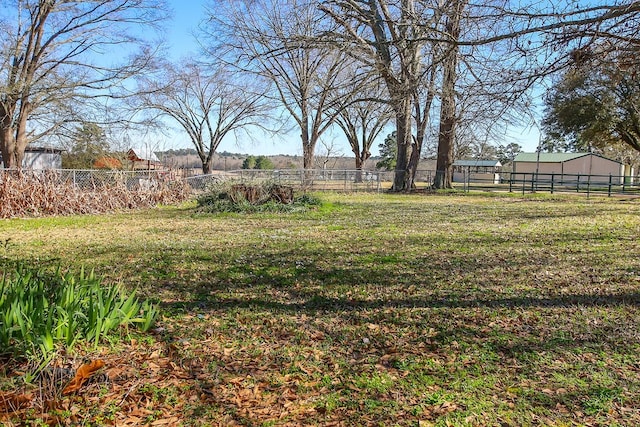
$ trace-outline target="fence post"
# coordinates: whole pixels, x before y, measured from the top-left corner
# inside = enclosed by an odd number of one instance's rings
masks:
[[[510,173],[509,178],[509,190],[510,194],[512,192],[513,182],[513,173]]]
[[[534,181],[537,184],[536,174],[534,173],[532,173],[531,178],[531,192],[533,193],[537,192],[534,190],[536,190],[534,186]]]
[[[608,189],[608,197],[611,197],[612,191],[612,175],[610,172],[609,176]]]
[[[469,168],[470,167],[465,168],[467,169],[463,168],[463,192],[468,192],[468,191],[467,172]]]
[[[551,177],[551,194],[555,193],[554,192],[554,184],[555,174],[556,173],[552,172]]]
[[[580,174],[577,175],[576,192],[579,192],[580,184]]]

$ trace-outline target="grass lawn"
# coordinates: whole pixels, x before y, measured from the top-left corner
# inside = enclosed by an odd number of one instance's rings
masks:
[[[0,255],[10,259],[25,258],[39,264],[94,268],[109,283],[118,281],[159,303],[162,315],[153,333],[122,332],[97,349],[77,347],[58,359],[76,367],[83,358],[105,360],[109,382],[91,384],[72,397],[57,398],[42,407],[1,415],[6,425],[41,422],[80,425],[282,426],[286,425],[475,426],[577,425],[640,426],[640,200],[598,199],[579,197],[456,195],[320,195],[326,203],[316,211],[293,214],[197,214],[189,205],[110,215],[0,221]],[[0,384],[8,384],[10,371],[5,368]]]

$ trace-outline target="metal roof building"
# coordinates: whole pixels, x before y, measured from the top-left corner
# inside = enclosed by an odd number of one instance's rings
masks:
[[[520,153],[513,159],[513,174],[529,174],[571,176],[592,176],[591,182],[599,181],[608,182],[610,177],[615,177],[617,183],[625,173],[624,165],[620,162],[603,157],[596,154],[583,152],[579,153],[535,153]]]

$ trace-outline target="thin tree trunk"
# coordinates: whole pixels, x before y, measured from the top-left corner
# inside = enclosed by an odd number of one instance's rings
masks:
[[[15,146],[15,151],[14,155],[15,159],[15,167],[21,170],[26,148],[28,144],[27,131],[26,132],[28,118],[31,112],[31,105],[26,98],[21,101],[16,133]]]
[[[420,105],[420,98],[416,95],[414,103],[416,126],[416,136],[410,161],[410,169],[412,172],[412,179],[414,183],[426,135],[427,124],[429,123],[431,107],[436,95],[435,84],[436,86],[437,68],[433,63],[431,66],[427,95],[424,104]]]

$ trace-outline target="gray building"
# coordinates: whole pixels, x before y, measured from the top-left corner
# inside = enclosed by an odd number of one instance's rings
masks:
[[[62,159],[61,154],[63,150],[47,147],[28,147],[27,146],[22,164],[22,169],[41,170],[62,169]],[[0,153],[0,165],[4,166],[1,155]]]
[[[454,173],[453,176],[453,182],[480,182],[498,184],[500,181],[501,163],[497,160],[462,159],[454,161],[453,166]]]

